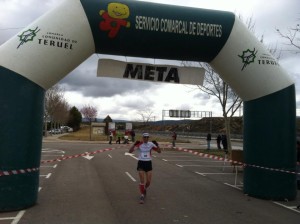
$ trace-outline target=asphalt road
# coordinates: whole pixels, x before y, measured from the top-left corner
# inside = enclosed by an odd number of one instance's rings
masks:
[[[153,153],[153,181],[147,193],[145,204],[139,204],[138,176],[136,170],[137,161],[134,155],[127,155],[129,145],[116,145],[75,142],[53,142],[43,142],[42,160],[51,160],[67,156],[71,157],[61,161],[56,161],[42,164],[40,172],[40,189],[38,203],[34,206],[25,210],[7,213],[0,213],[0,224],[12,223],[17,224],[119,224],[161,223],[218,224],[228,223],[233,224],[258,224],[262,223],[283,224],[281,223],[299,224],[300,216],[300,210],[295,208],[300,201],[286,202],[277,202],[262,200],[247,196],[242,193],[243,175],[241,169],[235,170],[230,164],[197,156],[187,152],[164,150],[161,154]],[[114,149],[83,157],[75,157],[79,154],[110,148]]]

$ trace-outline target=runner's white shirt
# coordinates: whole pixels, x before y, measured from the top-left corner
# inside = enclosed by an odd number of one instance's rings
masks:
[[[143,143],[138,146],[139,158],[137,159],[144,161],[150,161],[151,159],[151,150],[153,149],[157,149],[157,146],[155,144],[151,142],[146,142],[148,143]]]

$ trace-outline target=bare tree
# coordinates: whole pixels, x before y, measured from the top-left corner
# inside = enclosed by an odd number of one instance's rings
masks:
[[[46,91],[44,101],[44,122],[45,126],[44,129],[46,134],[47,132],[47,123],[50,122],[50,125],[53,129],[57,124],[61,124],[67,122],[68,116],[69,105],[68,104],[64,98],[64,91],[59,85],[55,85]]]
[[[219,75],[213,70],[209,64],[205,63],[200,63],[201,67],[205,69],[205,75],[204,82],[203,86],[197,86],[201,91],[209,95],[217,98],[221,106],[222,110],[222,114],[224,118],[224,124],[226,132],[228,143],[228,149],[230,153],[232,149],[230,137],[231,136],[230,129],[230,123],[231,119],[235,114],[242,104],[242,100],[232,89],[225,81],[221,79]]]
[[[56,123],[62,124],[66,124],[68,120],[69,116],[69,111],[70,107],[69,105],[63,97],[58,103],[56,106],[56,109],[53,114],[53,118]]]
[[[200,62],[200,67],[202,67],[205,71],[204,83],[203,86],[197,86],[201,91],[205,93],[218,99],[222,109],[222,113],[224,120],[224,124],[227,138],[228,146],[228,151],[230,152],[232,151],[231,138],[230,128],[231,118],[235,115],[239,108],[241,108],[243,101],[235,92],[213,69],[210,65],[206,63]],[[245,23],[248,29],[253,33],[255,33],[255,23],[251,17],[246,20]],[[271,54],[277,54],[277,47],[273,48],[272,49],[270,45],[268,48]],[[264,35],[257,37],[262,44],[264,40]],[[280,53],[277,56],[278,59],[280,57]],[[188,63],[184,62],[185,66]],[[239,16],[242,21],[243,19]]]
[[[97,108],[90,105],[85,105],[80,111],[82,114],[84,118],[88,119],[88,120],[90,124],[90,141],[91,139],[92,127],[91,125],[93,120],[95,120],[97,116]]]
[[[292,51],[296,53],[300,53],[300,25],[298,21],[297,24],[292,27],[288,28],[286,32],[284,32],[278,29],[276,29],[276,31],[280,36],[288,41],[288,45],[292,46],[292,47],[297,49],[293,50]],[[297,20],[300,21],[300,19]]]
[[[141,118],[141,119],[144,124],[148,124],[153,118],[153,111],[152,111],[149,109],[144,109],[146,110],[141,110],[138,112],[137,113]]]

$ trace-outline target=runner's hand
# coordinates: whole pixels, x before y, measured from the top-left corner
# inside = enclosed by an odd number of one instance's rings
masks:
[[[153,140],[152,143],[156,145],[157,147],[158,145],[157,141]]]

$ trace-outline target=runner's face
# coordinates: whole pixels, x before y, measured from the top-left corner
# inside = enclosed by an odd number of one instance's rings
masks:
[[[148,143],[149,137],[143,137],[143,141],[146,143],[147,141]]]

